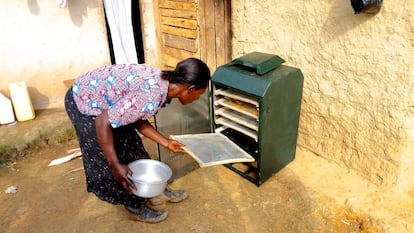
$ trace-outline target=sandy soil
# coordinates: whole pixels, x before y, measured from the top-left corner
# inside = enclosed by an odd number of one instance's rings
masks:
[[[294,168],[286,167],[261,186],[257,187],[232,171],[221,165],[205,168],[200,168],[176,180],[171,186],[176,189],[186,189],[190,196],[181,203],[168,203],[162,207],[169,210],[169,217],[163,222],[156,224],[143,223],[130,220],[122,206],[114,206],[101,201],[85,191],[85,181],[81,158],[56,166],[48,167],[49,161],[67,155],[67,150],[77,147],[75,141],[64,145],[50,147],[36,152],[13,165],[0,171],[0,232],[163,232],[198,232],[202,233],[215,232],[239,233],[260,232],[301,232],[333,232],[337,233],[346,232],[384,232],[376,221],[366,215],[353,212],[348,204],[342,203],[320,192],[313,190],[303,183],[303,177],[299,177]],[[19,187],[16,194],[6,194],[3,190],[12,185]]]

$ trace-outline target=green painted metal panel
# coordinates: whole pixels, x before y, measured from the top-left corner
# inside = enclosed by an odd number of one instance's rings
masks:
[[[244,56],[234,59],[230,64],[234,65],[238,65],[242,67],[246,67],[248,69],[252,70],[259,75],[263,75],[268,72],[275,69],[283,63],[285,62],[285,60],[276,55],[257,52],[254,52],[247,54]]]
[[[259,114],[259,147],[260,155],[259,168],[260,170],[259,183],[262,183],[289,163],[294,160],[296,151],[302,94],[303,84],[303,77],[302,72],[298,69],[286,66],[281,66],[278,73],[279,77],[272,84],[267,91],[261,102]]]
[[[216,70],[212,78],[213,83],[232,88],[232,89],[241,90],[246,93],[251,95],[263,97],[270,83],[268,80],[262,78],[262,76],[259,76],[254,72],[246,70],[234,65],[225,65],[216,69]]]

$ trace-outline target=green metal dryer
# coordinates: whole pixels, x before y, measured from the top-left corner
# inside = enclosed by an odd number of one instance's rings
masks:
[[[257,160],[251,163],[241,163],[225,164],[229,168],[253,182],[258,186],[284,167],[295,158],[303,85],[303,75],[300,69],[284,65],[284,60],[276,55],[254,52],[238,58],[229,63],[217,68],[212,78],[212,128],[214,132],[221,132]]]

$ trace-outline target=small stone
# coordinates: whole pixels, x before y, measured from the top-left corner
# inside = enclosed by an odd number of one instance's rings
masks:
[[[5,191],[6,194],[12,194],[17,193],[17,187],[15,186],[12,186],[8,187]]]

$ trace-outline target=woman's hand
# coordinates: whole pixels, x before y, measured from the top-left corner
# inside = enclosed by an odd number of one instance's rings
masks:
[[[137,189],[136,188],[132,181],[128,179],[128,175],[132,175],[132,171],[125,165],[119,162],[116,152],[114,144],[113,139],[112,127],[110,125],[107,110],[102,110],[102,113],[96,117],[95,122],[96,132],[98,141],[104,154],[109,166],[110,166],[115,179],[129,192],[131,192],[131,188]]]
[[[139,121],[138,127],[138,131],[142,134],[148,138],[161,145],[173,152],[184,152],[183,148],[181,148],[185,146],[184,145],[177,141],[172,139],[169,139],[165,137],[160,133],[146,120],[141,120],[143,121]]]
[[[136,186],[134,184],[128,177],[129,176],[127,175],[132,176],[132,172],[129,167],[124,164],[120,163],[118,163],[111,166],[113,175],[118,182],[121,183],[124,188],[130,193],[132,192],[132,189],[136,190]]]
[[[185,146],[181,143],[177,141],[172,139],[168,139],[168,145],[167,147],[170,151],[175,152],[184,152],[184,150],[185,149],[181,148]]]

